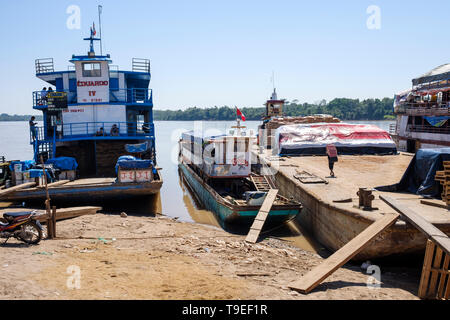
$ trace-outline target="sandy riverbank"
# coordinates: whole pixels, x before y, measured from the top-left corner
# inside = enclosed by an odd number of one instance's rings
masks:
[[[26,246],[11,238],[6,245],[0,246],[0,299],[328,299],[416,299],[419,277],[416,273],[406,269],[386,270],[381,266],[381,288],[367,288],[368,275],[358,266],[347,266],[339,270],[307,296],[287,289],[287,284],[291,283],[323,260],[318,255],[292,246],[289,242],[271,238],[254,245],[246,244],[243,236],[231,235],[218,228],[197,224],[179,222],[166,217],[153,217],[131,216],[122,219],[119,215],[96,214],[58,222],[57,227],[59,240],[45,240],[36,246]],[[67,272],[70,265],[80,269],[80,289],[70,289],[66,286],[71,275]]]

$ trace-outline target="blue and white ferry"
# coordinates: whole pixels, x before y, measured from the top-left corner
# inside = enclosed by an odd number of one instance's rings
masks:
[[[35,61],[37,77],[45,82],[44,87],[53,86],[53,91],[43,90],[33,92],[33,109],[43,112],[43,126],[37,126],[30,120],[30,142],[33,146],[35,162],[58,163],[58,159],[73,159],[76,164],[76,181],[49,189],[51,198],[91,195],[95,197],[112,195],[116,196],[158,193],[162,185],[162,178],[156,166],[155,137],[153,118],[153,95],[149,85],[151,76],[149,59],[132,59],[132,71],[124,71],[113,65],[110,55],[97,55],[94,50],[94,41],[101,40],[95,37],[95,30],[91,28],[91,37],[83,39],[90,42],[90,49],[87,55],[73,55],[70,60],[72,64],[67,70],[55,71],[53,58],[39,59]],[[12,200],[38,198],[45,196],[42,190],[25,190],[11,194]]]

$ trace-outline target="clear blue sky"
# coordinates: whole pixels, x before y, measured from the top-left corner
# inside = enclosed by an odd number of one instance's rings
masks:
[[[280,96],[289,100],[297,99],[303,103],[338,97],[363,98],[393,97],[394,93],[411,87],[411,79],[449,61],[450,43],[448,39],[450,4],[449,0],[407,1],[402,0],[292,1],[239,0],[215,1],[74,1],[22,1],[0,1],[0,30],[2,46],[0,52],[0,112],[23,114],[32,113],[31,92],[42,88],[45,84],[34,76],[34,59],[53,57],[57,70],[67,70],[71,54],[85,54],[89,44],[81,39],[88,36],[90,26],[94,19],[97,25],[97,4],[103,5],[102,25],[104,52],[110,53],[114,64],[125,70],[131,69],[131,58],[136,57],[151,59],[155,109],[175,109],[193,106],[203,107],[216,105],[261,106],[271,93],[271,74],[274,69],[277,90]],[[71,30],[66,27],[67,9],[71,5],[78,5],[81,10],[81,30]],[[369,30],[365,24],[369,16],[365,10],[371,5],[377,5],[381,10],[381,30]]]

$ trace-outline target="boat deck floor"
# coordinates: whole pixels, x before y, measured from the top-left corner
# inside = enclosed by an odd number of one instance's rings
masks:
[[[358,203],[358,197],[357,192],[360,187],[374,188],[380,186],[390,185],[399,182],[412,158],[412,154],[402,153],[395,155],[378,156],[374,155],[341,155],[334,167],[335,178],[331,178],[328,166],[328,158],[324,156],[283,157],[279,158],[272,155],[270,150],[266,150],[261,156],[265,161],[288,177],[299,186],[318,200],[328,203],[335,207],[350,211],[375,221],[384,213],[395,212],[377,196],[381,194],[391,197],[403,203],[432,223],[450,224],[450,210],[420,203],[423,197],[409,193],[398,193],[374,191],[375,199],[371,205],[379,210],[364,211],[356,207]],[[293,175],[303,171],[316,175],[326,180],[329,184],[321,183],[302,183]],[[352,202],[334,202],[351,198]]]
[[[69,186],[88,185],[109,184],[111,184],[115,182],[116,180],[116,178],[86,178],[82,179],[78,179],[67,183],[62,186]]]

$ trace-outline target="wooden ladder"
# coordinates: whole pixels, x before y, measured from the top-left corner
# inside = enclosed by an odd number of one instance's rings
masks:
[[[267,218],[278,193],[278,189],[269,189],[269,190],[263,203],[255,219],[245,240],[246,241],[252,243],[256,243],[259,237],[260,233]]]
[[[271,188],[271,185],[265,176],[255,175],[251,175],[250,178],[253,183],[258,191],[268,192]]]

